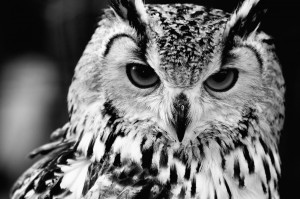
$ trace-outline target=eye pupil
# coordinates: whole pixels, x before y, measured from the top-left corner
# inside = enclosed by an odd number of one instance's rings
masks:
[[[208,78],[205,82],[206,87],[211,90],[217,92],[223,92],[227,91],[232,88],[235,84],[238,78],[238,71],[235,69],[224,69],[215,74],[214,74]]]
[[[138,64],[131,64],[127,65],[127,75],[132,84],[140,88],[148,88],[153,86],[157,84],[159,80],[158,76],[157,75],[153,69],[150,66]]]
[[[149,70],[148,68],[133,66],[132,69],[132,74],[138,75],[140,78],[145,79],[146,79],[152,76],[153,71]]]
[[[213,80],[217,82],[223,82],[226,78],[228,73],[226,72],[228,71],[222,71],[212,76]]]

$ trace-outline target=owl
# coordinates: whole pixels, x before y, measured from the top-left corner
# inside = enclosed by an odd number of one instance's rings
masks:
[[[69,121],[51,135],[51,141],[32,152],[31,157],[41,155],[40,159],[20,177],[11,190],[11,199],[59,198],[82,199],[100,198],[135,199],[218,199],[279,199],[278,182],[280,175],[280,160],[278,146],[284,119],[284,81],[272,38],[259,28],[261,16],[264,12],[264,5],[258,0],[246,0],[231,14],[224,11],[191,4],[164,4],[152,5],[144,4],[142,0],[110,0],[111,8],[106,9],[97,29],[79,61],[69,90],[68,101]]]

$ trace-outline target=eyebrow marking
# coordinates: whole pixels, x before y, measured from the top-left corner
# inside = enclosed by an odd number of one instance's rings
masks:
[[[238,45],[235,47],[233,48],[245,48],[253,52],[255,56],[257,59],[259,66],[260,73],[261,73],[263,64],[263,60],[262,57],[256,48],[250,45],[244,44],[242,45]],[[220,68],[222,69],[225,65],[233,62],[240,57],[238,56],[240,55],[234,54],[229,51],[229,52],[226,53],[226,57],[225,55],[223,55]]]
[[[231,53],[233,52],[228,52],[227,51],[226,56],[224,56],[221,62],[221,64],[220,68],[222,68],[226,65],[231,63],[238,59],[238,55]]]
[[[261,73],[262,71],[263,63],[263,59],[261,55],[256,48],[250,45],[245,45],[243,46],[251,50],[252,50],[252,51],[256,56],[260,66],[259,68]]]
[[[126,37],[130,39],[135,43],[136,43],[136,42],[132,36],[131,38],[131,36],[124,33],[120,33],[122,34],[118,34],[112,37],[106,45],[106,48],[104,52],[104,57],[107,56],[107,55],[109,52],[112,46],[115,41],[116,40],[117,40],[123,37]]]

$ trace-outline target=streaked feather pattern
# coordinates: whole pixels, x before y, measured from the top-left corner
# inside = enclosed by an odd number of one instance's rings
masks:
[[[89,198],[147,199],[188,198],[255,199],[278,198],[278,180],[280,176],[280,164],[278,144],[284,118],[284,82],[279,64],[270,37],[258,30],[259,21],[256,14],[261,7],[260,0],[247,0],[231,15],[220,10],[207,8],[190,4],[143,5],[142,0],[111,0],[112,9],[106,10],[99,26],[78,63],[68,97],[70,119],[66,125],[52,134],[51,142],[33,151],[30,156],[42,156],[40,160],[22,175],[12,189],[11,198],[63,198],[78,199]],[[149,65],[161,81],[153,87],[145,89],[134,87],[127,78],[126,67],[133,63]],[[238,80],[229,91],[215,92],[205,87],[207,79],[220,71],[233,68],[239,71]]]

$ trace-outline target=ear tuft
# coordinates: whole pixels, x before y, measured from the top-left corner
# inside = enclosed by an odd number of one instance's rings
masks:
[[[227,62],[228,56],[229,51],[235,46],[235,36],[238,36],[244,39],[246,38],[257,30],[260,24],[263,14],[265,14],[266,10],[266,4],[265,6],[266,0],[244,0],[244,1],[235,11],[231,16],[227,22],[223,36],[223,45],[222,60],[223,64]]]
[[[110,5],[120,18],[127,22],[133,27],[140,33],[144,32],[145,27],[148,23],[148,18],[144,4],[142,0],[110,0]]]
[[[244,0],[244,1],[235,11],[231,16],[227,23],[224,33],[224,39],[227,39],[236,35],[243,37],[246,37],[258,28],[261,20],[262,15],[266,12],[265,5],[259,0]]]

